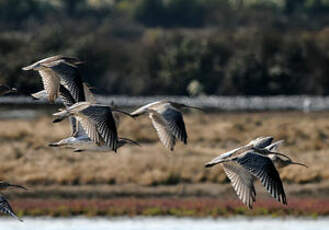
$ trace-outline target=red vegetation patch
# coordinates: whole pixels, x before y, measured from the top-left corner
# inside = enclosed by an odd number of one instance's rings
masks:
[[[287,215],[300,216],[322,216],[329,215],[329,199],[290,199],[287,207],[273,200],[269,199],[256,202],[253,210],[249,210],[237,200],[220,200],[213,198],[188,198],[184,199],[174,198],[153,198],[147,199],[125,198],[118,199],[110,199],[106,200],[100,199],[83,200],[79,199],[74,200],[34,199],[18,199],[11,202],[14,208],[19,215],[26,215],[37,216],[41,215],[58,216],[87,215],[85,216],[117,216],[126,215],[130,216],[141,215],[151,216],[158,215],[189,216],[228,216],[237,214],[250,216],[259,215],[274,215],[283,216]]]

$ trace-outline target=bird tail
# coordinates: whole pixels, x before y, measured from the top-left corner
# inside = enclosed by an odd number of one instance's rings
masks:
[[[56,142],[52,143],[49,143],[48,146],[51,147],[56,147],[61,146]]]
[[[211,167],[217,164],[230,161],[233,159],[231,159],[233,155],[233,154],[237,154],[238,152],[242,152],[250,150],[253,147],[250,145],[244,145],[246,146],[239,147],[228,152],[222,154],[213,159],[207,163],[205,165],[206,169],[207,167]]]
[[[283,144],[284,140],[281,140],[277,141],[271,144],[264,149],[266,149],[270,151],[277,151],[279,147]]]
[[[211,167],[218,164],[230,161],[232,159],[228,159],[224,154],[221,154],[221,155],[206,163],[205,166],[207,168]],[[227,152],[230,153],[234,151],[229,151],[231,152]]]
[[[31,70],[38,64],[35,63],[33,64],[22,68],[22,70],[27,71],[27,70]]]
[[[43,91],[40,91],[36,93],[31,94],[32,98],[36,100],[42,99],[46,99],[48,98],[48,94],[46,90],[41,90]]]
[[[135,118],[141,115],[139,114],[131,114],[129,115],[133,118]]]
[[[212,167],[217,164],[222,163],[226,160],[221,160],[213,161],[215,160],[208,162],[205,164],[206,169],[207,168]]]
[[[57,118],[53,120],[53,124],[54,123],[60,122],[70,116],[70,113],[66,110],[65,109],[61,111],[53,114],[53,116],[57,116]]]

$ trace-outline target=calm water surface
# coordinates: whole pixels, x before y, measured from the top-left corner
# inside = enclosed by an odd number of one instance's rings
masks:
[[[329,230],[329,218],[323,218],[313,219],[309,218],[305,219],[293,218],[246,218],[242,217],[225,219],[199,218],[201,219],[164,217],[154,218],[145,218],[141,217],[137,218],[88,218],[80,217],[76,218],[24,218],[23,224],[12,219],[6,218],[0,218],[0,230],[16,230],[20,229],[29,230],[91,230],[95,229],[100,230],[110,229],[113,230],[200,230],[204,229],[209,230],[236,230],[240,229],[265,230],[286,230],[290,229],[309,230]]]

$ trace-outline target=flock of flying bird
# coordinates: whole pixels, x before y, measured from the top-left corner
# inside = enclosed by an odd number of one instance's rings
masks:
[[[83,62],[76,58],[57,55],[39,61],[21,69],[38,71],[43,81],[44,90],[33,94],[32,97],[39,99],[46,99],[51,103],[60,98],[65,108],[54,114],[56,118],[53,122],[60,122],[68,117],[72,131],[71,136],[54,143],[50,143],[49,146],[71,148],[78,152],[83,151],[115,151],[126,144],[140,145],[134,141],[118,136],[117,130],[120,120],[120,113],[134,118],[145,114],[149,116],[162,144],[169,150],[173,152],[177,139],[187,145],[187,134],[181,110],[183,108],[201,109],[192,106],[164,100],[154,102],[141,107],[131,113],[124,112],[115,107],[97,103],[89,88],[82,80],[79,67]],[[268,192],[278,201],[288,205],[282,182],[276,167],[283,167],[293,164],[308,167],[301,163],[295,162],[288,156],[277,151],[283,140],[273,142],[273,137],[259,137],[245,145],[222,154],[205,164],[205,168],[221,164],[239,198],[247,207],[251,209],[256,199],[256,193],[254,185],[255,180],[259,179]],[[10,215],[20,220],[15,214],[6,198],[0,193],[0,211]],[[9,187],[27,189],[23,186],[0,182],[0,191]],[[0,95],[15,91],[4,85],[0,85]]]

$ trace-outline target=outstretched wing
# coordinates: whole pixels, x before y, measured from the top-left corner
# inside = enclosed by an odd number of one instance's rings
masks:
[[[22,221],[15,213],[11,207],[9,203],[6,198],[2,195],[0,195],[0,211],[13,217],[19,220],[20,221]]]
[[[78,114],[80,115],[76,115],[76,117],[78,121],[81,125],[88,136],[95,144],[100,145],[104,143],[103,139],[102,138],[98,132],[96,126],[95,122],[94,122],[87,116],[82,115]]]
[[[158,135],[160,140],[165,147],[171,151],[173,151],[176,141],[176,139],[174,135],[172,134],[170,129],[166,121],[160,114],[155,111],[151,111],[153,112],[150,112],[149,116],[152,121],[152,123],[157,132]]]
[[[55,74],[59,76],[60,82],[63,86],[68,89],[72,96],[75,100],[77,102],[85,101],[84,89],[83,84],[78,68],[72,64],[69,63],[64,61],[59,61],[57,62],[48,64],[46,67],[50,68]]]
[[[252,209],[252,206],[256,199],[256,192],[254,186],[254,176],[250,173],[244,168],[242,166],[235,162],[225,162],[224,164],[223,162],[223,167],[226,174],[230,180],[234,189],[236,192],[239,198],[248,208]]]
[[[67,107],[69,107],[76,103],[78,101],[75,101],[75,100],[68,89],[67,89],[62,85],[60,85],[59,92],[64,105]]]
[[[54,102],[58,96],[60,85],[60,81],[59,79],[53,71],[46,69],[42,69],[44,70],[39,70],[39,75],[40,73],[43,82],[44,88],[46,91],[48,95],[48,99],[50,102]]]
[[[165,109],[159,112],[163,117],[166,121],[170,130],[175,137],[180,140],[186,144],[187,142],[187,134],[184,121],[183,118],[182,113],[173,107],[168,103],[169,104],[165,106]]]
[[[116,151],[117,147],[118,138],[117,131],[114,119],[112,115],[112,111],[110,107],[106,106],[96,105],[91,105],[91,106],[81,111],[80,114],[83,114],[83,116],[88,117],[89,123],[93,125],[93,126],[97,131],[97,132],[104,142],[104,144],[111,148],[114,151]],[[93,138],[89,136],[89,133],[88,135],[93,141]]]
[[[287,204],[286,197],[281,179],[280,178],[279,174],[270,158],[258,154],[252,151],[248,151],[247,153],[237,158],[236,157],[236,161],[252,174],[256,177],[260,179],[261,182],[268,192],[277,200],[282,203],[286,205]]]

